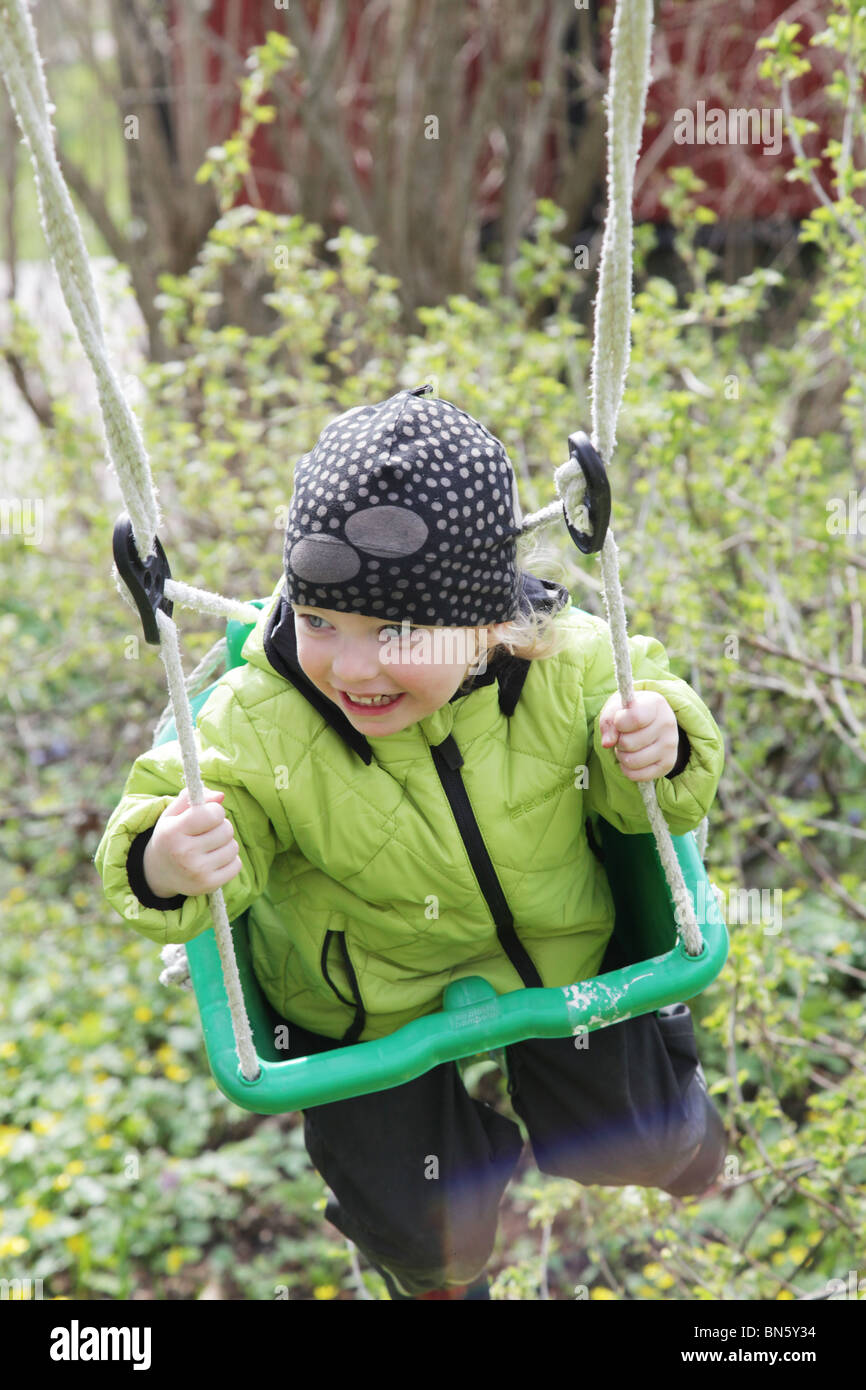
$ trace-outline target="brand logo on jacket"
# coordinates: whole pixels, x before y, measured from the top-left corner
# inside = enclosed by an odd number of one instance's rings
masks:
[[[556,785],[541,795],[512,807],[509,804],[506,808],[510,819],[515,819],[529,812],[553,798],[567,788],[573,787],[573,779],[570,774],[566,779]]]

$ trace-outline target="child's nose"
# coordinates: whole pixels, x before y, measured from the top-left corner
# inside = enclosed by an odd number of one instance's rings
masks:
[[[350,648],[343,648],[332,662],[334,676],[348,689],[364,688],[365,683],[377,679],[383,670],[378,643],[370,647],[364,644],[356,644]]]

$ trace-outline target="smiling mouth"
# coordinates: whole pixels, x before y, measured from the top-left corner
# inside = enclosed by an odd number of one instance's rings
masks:
[[[372,704],[357,703],[346,692],[341,690],[340,697],[345,706],[354,712],[368,714],[375,714],[392,708],[402,699],[405,691],[382,700],[378,700]]]

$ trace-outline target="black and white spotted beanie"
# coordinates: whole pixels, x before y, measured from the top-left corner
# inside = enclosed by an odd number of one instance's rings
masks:
[[[379,404],[354,407],[329,422],[312,450],[297,462],[283,554],[288,602],[429,626],[483,626],[514,619],[520,610],[521,576],[516,563],[516,538],[521,532],[522,517],[514,472],[503,444],[481,424],[449,402],[426,394],[433,389],[428,385],[402,391]]]

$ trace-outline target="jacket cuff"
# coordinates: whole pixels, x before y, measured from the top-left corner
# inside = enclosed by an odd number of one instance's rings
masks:
[[[146,881],[143,865],[144,853],[156,827],[156,823],[137,835],[131,844],[127,857],[126,869],[130,888],[144,907],[165,911],[173,911],[181,908],[187,900],[187,895],[179,894],[169,898],[159,898],[152,893]]]
[[[691,755],[691,747],[688,735],[678,724],[679,744],[677,758],[676,762],[670,771],[664,775],[668,778],[672,778],[677,776],[684,770],[688,763]]]

